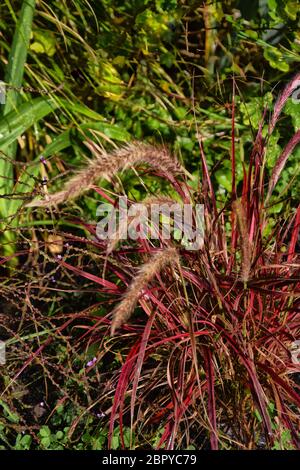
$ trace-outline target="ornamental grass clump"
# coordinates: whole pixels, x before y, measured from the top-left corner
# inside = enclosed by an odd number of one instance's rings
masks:
[[[226,449],[231,448],[243,449],[272,448],[285,437],[290,447],[299,449],[300,404],[299,381],[300,363],[293,352],[300,337],[300,282],[299,243],[300,207],[292,209],[276,224],[270,211],[274,189],[288,158],[300,139],[299,130],[285,148],[268,177],[265,162],[267,145],[285,103],[294,89],[293,82],[286,87],[275,104],[267,135],[263,137],[266,109],[263,115],[244,173],[242,187],[237,189],[235,179],[234,122],[232,136],[232,191],[223,206],[217,199],[201,142],[200,147],[202,174],[199,194],[189,186],[179,166],[166,150],[155,149],[155,155],[162,155],[157,163],[152,149],[142,144],[134,144],[109,156],[100,157],[93,143],[88,145],[97,158],[81,175],[86,175],[87,189],[103,174],[113,174],[127,163],[145,162],[155,166],[161,177],[170,177],[179,197],[193,206],[198,202],[204,205],[205,241],[197,251],[175,239],[170,240],[139,238],[132,243],[120,240],[118,244],[94,240],[92,245],[103,251],[104,274],[93,277],[85,270],[58,260],[58,264],[96,282],[106,297],[107,314],[94,316],[90,328],[85,327],[81,340],[89,337],[89,342],[98,345],[99,361],[105,364],[113,356],[117,358],[105,372],[111,377],[111,387],[100,390],[97,399],[109,420],[108,447],[111,447],[115,428],[119,425],[121,442],[124,447],[124,426],[131,426],[130,448],[147,445],[160,449],[185,449],[192,445],[197,448]],[[78,175],[68,183],[63,191],[35,205],[58,203],[78,195]]]

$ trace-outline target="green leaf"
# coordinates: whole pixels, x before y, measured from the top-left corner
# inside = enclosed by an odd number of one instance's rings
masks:
[[[277,132],[273,132],[269,138],[267,147],[266,162],[267,166],[269,169],[273,169],[278,157],[279,157],[282,151],[281,147],[278,143],[280,136],[279,132],[275,131]]]
[[[76,115],[80,114],[89,118],[89,119],[93,119],[97,121],[101,120],[102,121],[103,120],[103,116],[97,112],[93,110],[87,106],[83,104],[79,103],[70,102],[66,100],[62,99],[61,102],[65,107],[71,111]]]
[[[277,203],[279,204],[275,204],[270,207],[268,211],[271,214],[281,213],[282,210],[284,206],[283,203]]]
[[[116,140],[122,142],[127,142],[131,140],[131,135],[124,129],[117,125],[113,125],[108,123],[102,122],[98,122],[96,123],[87,123],[83,125],[80,126],[80,129],[87,131],[91,129],[94,130],[101,132],[107,137],[113,140]]]
[[[119,448],[119,438],[118,436],[114,436],[112,437],[111,446],[113,450],[115,450]]]
[[[256,417],[261,424],[262,422],[262,418],[258,410],[256,408],[254,411],[255,418]]]
[[[62,414],[64,410],[64,406],[63,404],[59,404],[61,405],[57,406],[56,410],[57,414]]]
[[[26,61],[31,32],[32,23],[35,7],[35,0],[23,0],[19,19],[16,28],[10,52],[5,78],[5,82],[8,84],[18,88],[22,85],[24,70],[24,66]],[[13,109],[14,109],[19,99],[19,93],[14,90],[8,90],[6,97],[6,102],[3,109],[3,115],[7,114]]]
[[[264,52],[264,56],[271,66],[272,67],[276,69],[280,70],[284,72],[288,72],[289,70],[289,66],[285,59],[281,53],[277,48],[270,46],[269,46],[265,48]]]
[[[35,7],[35,0],[23,0],[22,6],[18,22],[17,23],[9,56],[8,63],[5,75],[5,82],[9,85],[19,88],[22,84],[24,70],[30,38],[32,23]],[[5,192],[10,193],[13,187],[13,168],[12,163],[8,160],[0,160],[0,176],[5,177]],[[21,95],[15,89],[8,89],[6,96],[6,101],[3,108],[2,113],[3,116],[9,115],[12,110],[16,109]],[[15,157],[17,148],[17,144],[12,138],[11,144],[5,150],[6,154],[13,160]],[[5,201],[3,201],[2,206],[6,205]]]
[[[43,437],[41,440],[41,444],[46,448],[50,447],[51,443],[51,441],[50,437]]]
[[[48,33],[49,32],[41,31],[35,31],[33,34],[34,41],[30,46],[30,50],[32,50],[37,53],[43,53],[51,57],[55,54],[56,50],[55,48],[56,40],[55,42],[55,37]]]
[[[19,422],[19,418],[17,414],[12,412],[7,404],[2,400],[0,400],[0,406],[2,406],[4,412],[7,417],[8,420],[13,423],[16,424]]]
[[[248,37],[252,39],[257,39],[258,37],[258,33],[254,30],[247,29],[246,31],[245,29],[245,35],[246,33]]]
[[[42,426],[39,432],[40,436],[42,437],[51,436],[51,432],[48,426]]]
[[[61,431],[57,431],[56,433],[56,437],[58,440],[63,439],[64,435],[65,434]]]
[[[231,191],[231,174],[230,170],[218,170],[215,175],[217,182],[222,186],[229,192]]]
[[[0,149],[5,155],[9,145],[12,143],[30,127],[44,117],[55,110],[58,106],[52,99],[37,98],[21,105],[16,111],[12,111],[0,120]],[[1,217],[6,218],[13,214],[17,205],[14,200],[7,202],[3,197],[0,201],[0,211]],[[2,158],[0,161],[0,175],[5,175],[7,170],[6,166],[7,160]],[[6,230],[6,236],[9,237],[9,232]],[[9,188],[6,188],[6,194]],[[28,191],[28,187],[24,190]]]
[[[19,106],[17,110],[12,111],[0,120],[0,149],[3,150],[3,148],[15,141],[18,137],[34,124],[38,122],[39,120],[55,110],[58,106],[52,99],[36,98]],[[1,173],[1,165],[0,167],[0,175]],[[2,164],[3,160],[0,161]]]
[[[27,434],[21,438],[20,443],[23,449],[25,450],[29,450],[32,442],[32,436]]]
[[[297,14],[299,11],[299,5],[298,1],[293,0],[291,1],[287,1],[285,6],[284,9],[288,16],[294,21],[297,19]]]
[[[123,432],[124,443],[125,447],[129,448],[130,444],[130,428],[126,427],[124,427]]]
[[[92,440],[92,449],[95,450],[102,450],[106,440],[107,434],[105,433],[100,433],[100,435],[93,439]]]

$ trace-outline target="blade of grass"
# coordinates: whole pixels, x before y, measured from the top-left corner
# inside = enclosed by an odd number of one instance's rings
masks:
[[[10,85],[17,88],[21,86],[23,80],[24,70],[32,27],[33,16],[35,9],[35,0],[24,0],[22,6],[19,18],[17,23],[9,56],[7,69],[5,76],[5,82]],[[20,94],[15,89],[9,89],[6,95],[6,100],[2,112],[2,116],[6,116],[12,111],[17,109],[20,98]],[[7,161],[0,160],[0,175],[5,177],[5,184],[7,192],[11,192],[13,185],[13,169],[12,164]],[[4,150],[7,155],[14,160],[17,148],[17,141],[11,141]],[[0,207],[4,208],[7,203],[3,200]]]
[[[55,110],[58,105],[51,99],[38,98],[20,105],[17,110],[12,110],[0,120],[0,149],[7,158],[0,158],[0,183],[1,187],[0,210],[0,214],[4,222],[10,225],[14,225],[18,222],[18,217],[13,217],[18,209],[15,200],[10,200],[4,196],[13,192],[13,161],[15,158],[10,150],[10,146],[17,142],[17,138],[25,132],[29,128],[39,120]],[[9,255],[15,252],[15,234],[11,231],[1,222],[1,227],[4,232],[3,234],[6,242],[3,246],[4,255]]]
[[[211,450],[218,450],[217,424],[216,415],[215,389],[215,376],[214,369],[213,360],[211,352],[209,348],[205,347],[204,350],[205,365],[207,378],[208,390],[208,414],[211,427],[210,436]]]

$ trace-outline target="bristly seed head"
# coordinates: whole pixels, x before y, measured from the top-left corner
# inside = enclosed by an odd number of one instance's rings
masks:
[[[179,258],[177,250],[173,247],[170,247],[156,253],[140,268],[139,272],[132,282],[127,290],[123,299],[113,312],[113,319],[111,327],[111,335],[113,336],[116,330],[126,322],[130,317],[132,312],[137,304],[139,298],[149,282],[168,265],[172,265],[179,264]]]
[[[164,147],[157,147],[153,145],[137,142],[131,143],[114,151],[111,153],[107,153],[96,144],[90,140],[83,143],[90,149],[95,158],[89,162],[89,164],[70,179],[65,185],[63,190],[48,196],[46,200],[35,200],[26,205],[29,207],[45,207],[57,205],[63,202],[77,197],[84,192],[90,189],[97,180],[106,177],[112,177],[118,172],[134,165],[144,163],[157,170],[167,175],[183,174],[184,170],[178,161],[170,155],[169,151]]]

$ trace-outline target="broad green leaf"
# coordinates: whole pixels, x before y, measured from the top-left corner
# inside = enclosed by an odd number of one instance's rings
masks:
[[[66,100],[61,100],[61,103],[68,109],[74,113],[83,115],[84,116],[97,121],[99,120],[103,120],[103,116],[97,112],[93,110],[87,106],[81,103],[72,102],[72,103]]]
[[[37,98],[20,106],[17,111],[12,111],[0,120],[0,149],[6,156],[8,147],[11,143],[15,142],[17,138],[23,134],[30,127],[44,117],[55,110],[57,106],[53,100],[41,98]],[[0,199],[0,213],[2,218],[15,214],[16,209],[22,202],[15,200],[6,200],[3,198]],[[0,157],[0,175],[5,175],[5,169],[6,159]],[[10,233],[7,229],[5,232],[5,237],[11,241]],[[28,186],[23,190],[28,192]],[[7,194],[7,190],[3,192]]]
[[[9,85],[19,88],[22,84],[24,70],[24,66],[26,61],[31,32],[33,16],[35,9],[35,0],[23,0],[22,6],[18,22],[17,23],[9,56],[5,76],[5,82]],[[6,193],[11,192],[13,185],[13,167],[11,161],[2,159],[0,162],[0,177],[5,177],[5,183],[4,188]],[[20,98],[19,92],[13,89],[8,89],[6,96],[6,100],[1,114],[4,116],[9,115],[11,111],[16,109]],[[7,147],[3,149],[10,159],[14,159],[16,154],[17,146],[17,142],[13,139]],[[2,212],[7,203],[3,200],[0,208],[0,212]]]
[[[51,443],[51,441],[50,437],[45,437],[41,439],[41,444],[46,448],[50,447]]]
[[[48,33],[44,31],[35,31],[33,34],[34,41],[30,46],[30,50],[32,50],[36,52],[37,53],[43,53],[49,56],[50,57],[54,55],[56,51],[55,46],[56,40],[55,42],[55,37]]]
[[[2,150],[17,139],[23,133],[34,124],[47,115],[55,110],[58,106],[52,99],[36,98],[19,106],[17,110],[12,111],[0,120],[0,150]],[[0,159],[0,163],[4,161]],[[1,165],[0,167],[0,174],[1,172]]]
[[[299,5],[298,1],[292,0],[288,1],[287,1],[284,9],[288,16],[294,21],[297,19],[297,14],[299,11]]]
[[[8,405],[2,400],[0,400],[0,406],[2,406],[3,410],[7,416],[7,418],[10,422],[15,423],[15,424],[19,422],[19,418],[18,415],[17,415],[11,411]]]
[[[122,142],[129,142],[131,139],[131,135],[124,129],[118,126],[103,122],[100,122],[96,123],[88,123],[81,126],[80,127],[82,130],[87,131],[90,129],[92,130],[96,130],[103,133],[105,136],[113,140],[116,140]]]
[[[47,426],[42,426],[39,433],[42,437],[50,436],[51,434],[50,428]]]
[[[272,67],[276,69],[280,70],[284,72],[288,72],[289,70],[289,65],[286,61],[282,54],[277,48],[269,46],[270,47],[265,48],[264,52],[264,56],[268,61],[271,66]]]
[[[23,0],[19,19],[17,23],[15,33],[13,39],[12,46],[10,51],[8,63],[5,75],[5,81],[6,83],[15,87],[20,87],[22,83],[24,71],[24,66],[26,61],[28,48],[31,34],[32,23],[35,7],[35,0]],[[5,115],[9,113],[13,109],[14,109],[19,99],[19,93],[13,89],[7,91],[6,100],[2,114]]]

